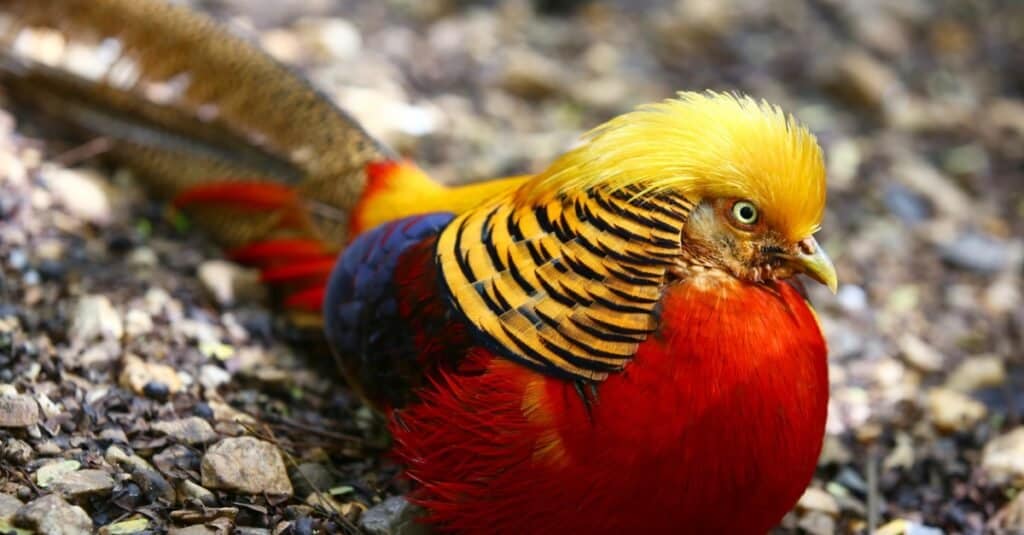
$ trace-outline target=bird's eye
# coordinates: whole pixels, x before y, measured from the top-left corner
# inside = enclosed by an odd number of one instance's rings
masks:
[[[758,219],[758,211],[755,205],[748,201],[741,200],[734,203],[732,209],[732,215],[735,221],[744,226],[754,225]]]

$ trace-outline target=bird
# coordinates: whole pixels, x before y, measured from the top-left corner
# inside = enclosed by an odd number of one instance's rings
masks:
[[[177,208],[195,215],[238,261],[259,267],[264,281],[281,289],[285,309],[314,316],[348,385],[385,418],[393,439],[392,453],[413,485],[407,499],[425,509],[422,520],[444,533],[637,533],[756,534],[768,532],[793,507],[813,476],[824,435],[828,400],[827,347],[819,322],[796,277],[802,274],[836,292],[837,270],[816,238],[826,206],[826,176],[821,147],[808,129],[777,106],[736,93],[684,92],[615,117],[584,135],[580,143],[534,174],[458,186],[440,185],[412,162],[396,156],[297,76],[201,15],[153,0],[13,0],[4,8],[21,23],[7,29],[17,37],[49,22],[71,39],[117,40],[121,59],[137,67],[132,83],[84,81],[74,73],[40,64],[10,45],[1,77],[16,96],[111,140],[114,156],[140,169]],[[151,88],[171,85],[179,93],[155,100]],[[109,27],[110,14],[139,24]],[[178,42],[171,56],[162,47]]]

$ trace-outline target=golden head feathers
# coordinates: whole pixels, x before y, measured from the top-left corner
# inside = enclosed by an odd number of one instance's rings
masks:
[[[777,107],[748,97],[710,92],[700,93],[684,92],[677,98],[643,106],[613,119],[586,134],[581,145],[565,154],[521,189],[517,198],[521,201],[535,201],[548,195],[605,187],[614,190],[640,185],[644,194],[675,190],[696,203],[705,198],[743,198],[755,203],[768,224],[792,240],[802,239],[817,230],[823,215],[826,193],[824,164],[821,150],[813,134]]]

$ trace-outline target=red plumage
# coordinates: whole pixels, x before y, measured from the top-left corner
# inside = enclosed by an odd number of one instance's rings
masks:
[[[392,425],[397,451],[411,478],[421,484],[411,498],[431,510],[430,519],[449,531],[464,533],[672,533],[758,534],[774,526],[800,495],[813,472],[822,442],[828,395],[826,348],[812,311],[801,296],[785,281],[764,285],[690,281],[666,289],[660,330],[641,346],[631,366],[603,383],[589,414],[572,383],[535,373],[476,347],[458,369],[440,367],[420,396],[421,402],[394,413]]]

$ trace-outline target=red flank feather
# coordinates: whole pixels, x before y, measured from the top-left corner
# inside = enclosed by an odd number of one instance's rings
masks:
[[[421,484],[411,498],[429,508],[432,519],[445,530],[462,533],[620,533],[763,534],[778,522],[810,481],[822,443],[828,394],[826,348],[812,310],[790,285],[707,284],[689,282],[670,287],[665,294],[661,329],[641,346],[632,364],[597,387],[597,397],[589,413],[572,383],[539,374],[477,349],[469,359],[487,371],[473,374],[443,369],[420,395],[422,402],[393,413],[392,425],[398,457],[407,465],[408,476]]]

